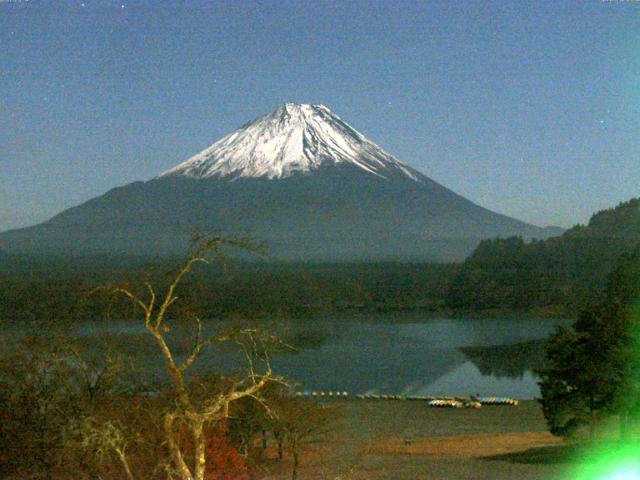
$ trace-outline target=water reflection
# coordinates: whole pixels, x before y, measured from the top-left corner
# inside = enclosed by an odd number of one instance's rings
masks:
[[[313,390],[346,390],[359,393],[400,393],[408,395],[467,395],[473,393],[524,398],[532,398],[540,394],[534,370],[541,367],[544,356],[544,339],[551,332],[556,321],[475,320],[460,320],[442,319],[431,321],[398,323],[395,317],[396,322],[356,322],[335,324],[328,322],[290,326],[291,342],[297,349],[294,355],[279,357],[274,360],[274,367],[288,377],[298,380],[302,388]]]
[[[540,394],[533,370],[541,366],[544,356],[544,338],[552,332],[555,320],[492,319],[488,320],[448,319],[425,320],[416,315],[387,314],[364,319],[311,319],[279,325],[277,332],[288,346],[272,356],[272,365],[275,371],[307,390],[346,391],[354,393],[383,393],[413,395],[461,395],[476,394],[532,398]],[[135,353],[144,366],[156,365],[158,378],[162,377],[162,364],[155,347],[141,325],[133,321],[98,325],[89,324],[76,327],[76,335],[84,337],[89,345],[92,341],[109,343],[107,337],[117,337],[117,344],[128,353]],[[224,349],[206,353],[194,366],[201,373],[208,371],[232,370],[242,364],[242,357],[235,350]],[[187,347],[193,339],[183,333],[184,339],[174,338],[177,351],[188,351],[180,347],[182,341]]]
[[[483,376],[489,376],[497,378],[521,379],[527,372],[531,373],[543,366],[545,358],[545,338],[521,343],[483,347],[461,347],[460,351],[470,360]]]

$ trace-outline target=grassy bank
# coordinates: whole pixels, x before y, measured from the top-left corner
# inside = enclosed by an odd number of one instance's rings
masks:
[[[384,479],[459,480],[566,479],[575,466],[576,452],[585,451],[584,445],[565,445],[560,438],[549,435],[538,402],[526,400],[516,407],[484,407],[480,409],[436,409],[419,402],[377,401],[333,401],[343,404],[342,416],[323,441],[305,446],[300,479],[334,479],[375,480]],[[276,462],[272,451],[273,462],[266,478],[277,480],[289,478],[288,461]]]

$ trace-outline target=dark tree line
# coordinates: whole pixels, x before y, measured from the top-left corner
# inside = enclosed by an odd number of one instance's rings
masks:
[[[223,276],[216,265],[205,266],[184,281],[182,295],[190,309],[204,316],[209,312],[228,317],[239,316],[256,318],[270,315],[297,317],[319,313],[418,309],[433,311],[441,309],[447,281],[457,266],[434,264],[369,263],[353,264],[307,264],[231,263]],[[129,318],[133,311],[131,304],[123,299],[114,299],[106,295],[88,295],[97,284],[126,280],[130,284],[138,284],[149,281],[159,285],[167,281],[169,266],[175,264],[176,259],[163,259],[144,262],[138,259],[128,266],[121,264],[128,259],[106,261],[98,259],[70,260],[66,262],[41,259],[16,258],[0,266],[0,319],[22,322],[46,319],[72,320]]]
[[[583,302],[598,298],[609,274],[620,256],[631,252],[640,242],[640,199],[635,199],[619,205],[615,208],[596,213],[586,226],[579,225],[570,229],[560,236],[543,241],[537,240],[526,242],[517,237],[486,240],[481,243],[453,277],[446,293],[446,306],[454,310],[472,311],[503,310],[528,311],[534,313],[574,317],[577,310]]]
[[[587,425],[592,439],[596,425],[603,419],[614,415],[620,418],[621,437],[628,437],[631,420],[637,421],[640,410],[640,319],[638,307],[640,288],[640,247],[633,252],[622,256],[609,276],[605,287],[598,297],[582,308],[572,328],[559,328],[549,341],[547,349],[548,366],[541,370],[541,404],[551,432],[560,435],[568,435]]]

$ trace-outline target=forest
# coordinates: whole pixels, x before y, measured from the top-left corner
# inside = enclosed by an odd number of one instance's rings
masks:
[[[576,225],[560,236],[544,240],[524,241],[519,237],[490,239],[482,242],[453,275],[446,290],[444,305],[455,311],[477,312],[488,311],[512,311],[527,312],[541,316],[575,317],[579,307],[600,294],[604,287],[607,277],[620,257],[633,251],[640,242],[640,199],[633,199],[614,208],[601,211],[593,215],[587,225]]]
[[[228,318],[239,315],[250,318],[273,317],[298,318],[318,314],[419,309],[429,312],[442,311],[447,281],[459,266],[450,264],[356,263],[352,264],[302,263],[280,263],[229,261],[223,267],[219,264],[206,265],[185,281],[182,296],[189,299],[190,307],[206,318],[209,311]],[[48,318],[62,321],[91,318],[123,318],[131,313],[129,304],[89,293],[99,284],[118,282],[133,283],[150,280],[162,282],[172,272],[171,267],[179,261],[175,258],[133,258],[127,259],[87,258],[71,261],[64,259],[12,257],[1,262],[0,285],[0,317],[18,322]]]
[[[640,199],[634,199],[594,214],[587,225],[576,225],[560,236],[544,240],[526,241],[518,237],[489,239],[481,242],[469,258],[460,264],[383,262],[365,263],[270,262],[259,257],[252,261],[244,259],[226,263],[225,272],[216,264],[206,266],[186,282],[184,295],[190,296],[193,308],[205,316],[208,311],[224,316],[242,315],[257,318],[266,316],[297,318],[320,314],[409,310],[420,310],[427,314],[475,316],[498,315],[514,312],[534,317],[575,317],[579,306],[598,295],[618,259],[633,250],[640,242]],[[151,257],[87,257],[79,258],[20,256],[0,255],[0,318],[22,321],[54,317],[59,320],[127,316],[129,306],[87,297],[96,284],[119,281],[132,282],[148,279],[163,281],[179,259]]]

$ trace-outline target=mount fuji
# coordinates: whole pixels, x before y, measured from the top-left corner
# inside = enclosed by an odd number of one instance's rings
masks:
[[[247,236],[266,242],[273,259],[340,260],[455,260],[467,256],[481,239],[500,235],[544,238],[557,231],[537,227],[483,208],[448,189],[397,159],[369,140],[324,106],[288,103],[244,125],[184,162],[145,182],[136,182],[116,189],[60,213],[41,225],[0,233],[0,244],[7,252],[75,255],[98,254],[175,254],[184,252],[191,232],[195,231]]]
[[[299,173],[309,173],[324,166],[350,165],[383,178],[403,176],[419,182],[427,179],[387,153],[339,118],[323,105],[301,105],[288,103],[236,130],[185,162],[163,173],[160,177],[171,176],[184,176],[192,178],[208,178],[213,177],[282,179]]]

